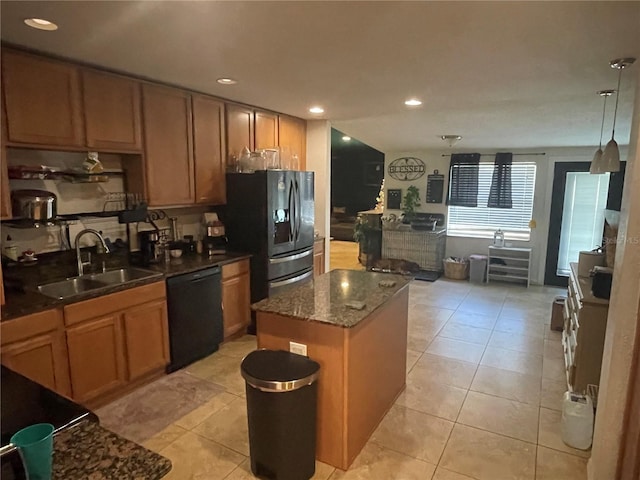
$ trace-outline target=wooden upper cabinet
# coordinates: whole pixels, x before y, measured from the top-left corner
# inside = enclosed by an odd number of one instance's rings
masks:
[[[142,88],[143,96],[143,107],[145,154],[145,168],[148,202],[152,206],[188,205],[195,203],[194,168],[192,145],[192,124],[190,95],[186,92],[170,88],[144,84]]]
[[[3,144],[0,148],[0,219],[8,219],[12,218],[12,214],[9,183],[8,176],[6,156],[6,148]]]
[[[4,305],[5,304],[5,300],[4,287],[3,280],[2,267],[0,263],[0,305]]]
[[[3,89],[7,118],[7,140],[11,142],[55,146],[81,147],[84,143],[79,73],[77,66],[9,50],[2,50]]]
[[[133,80],[117,76],[89,70],[82,70],[82,79],[85,121],[86,143],[89,148],[114,150],[123,152],[130,151],[136,152],[142,150],[140,102],[140,84]]]
[[[239,157],[242,150],[245,146],[250,150],[254,150],[254,113],[251,108],[233,104],[226,104],[226,118],[227,140],[227,163],[232,156]]]
[[[284,115],[279,115],[279,147],[288,147],[291,155],[296,154],[299,159],[299,170],[305,170],[306,166],[306,121],[301,119]]]
[[[224,137],[225,107],[224,103],[213,98],[193,94],[192,98],[195,181],[196,203],[207,204],[226,204],[226,184],[225,173],[226,163],[224,159]]]
[[[279,145],[278,140],[278,118],[277,114],[261,111],[255,111],[255,149],[257,150],[275,147]]]

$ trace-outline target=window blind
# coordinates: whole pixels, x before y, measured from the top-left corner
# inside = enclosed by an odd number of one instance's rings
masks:
[[[570,262],[577,262],[580,250],[591,250],[602,244],[604,225],[604,218],[609,186],[609,173],[594,175],[587,172],[568,172],[566,178],[565,191],[557,270],[557,276],[569,276]]]
[[[497,153],[495,161],[493,174],[487,206],[494,208],[512,208],[512,194],[511,177],[512,153]]]
[[[450,170],[449,193],[447,200],[447,205],[452,205],[470,207],[476,207],[478,200],[478,173],[480,154],[476,153],[469,154],[451,154]]]
[[[505,238],[515,240],[530,240],[530,232],[529,223],[532,217],[535,184],[536,166],[534,162],[516,162],[511,165],[511,179],[512,209],[487,207],[494,170],[494,163],[483,162],[479,165],[478,184],[478,198],[477,207],[466,207],[450,205],[448,209],[448,235],[488,238],[492,238],[495,231],[500,228],[505,234]]]

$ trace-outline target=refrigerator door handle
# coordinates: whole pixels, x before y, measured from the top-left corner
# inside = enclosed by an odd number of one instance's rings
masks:
[[[302,200],[300,197],[300,185],[298,184],[298,180],[296,180],[296,201],[298,202],[298,206],[296,208],[296,243],[300,238],[300,229],[302,222]]]
[[[285,286],[290,284],[295,283],[310,277],[313,275],[313,270],[305,273],[301,275],[295,277],[280,281],[270,282],[269,285],[270,287],[275,288]]]
[[[313,254],[313,249],[309,249],[309,250],[289,256],[276,258],[270,258],[268,261],[269,264],[278,264],[300,259]]]
[[[295,200],[293,199],[294,191],[293,182],[291,181],[289,186],[288,199],[288,203],[289,225],[289,239],[293,241],[295,240],[294,233],[294,208],[293,203]]]

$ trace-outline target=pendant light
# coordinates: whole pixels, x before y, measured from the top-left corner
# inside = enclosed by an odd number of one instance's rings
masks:
[[[607,172],[604,168],[604,163],[602,160],[603,155],[602,144],[602,138],[605,118],[606,106],[607,98],[613,94],[616,90],[602,90],[597,92],[600,96],[604,97],[604,102],[602,118],[600,137],[599,147],[594,156],[590,166],[590,174],[601,174]]]
[[[611,68],[618,69],[619,73],[618,80],[618,84],[616,96],[616,104],[614,112],[614,118],[612,132],[612,138],[607,144],[603,153],[602,160],[605,172],[618,172],[620,169],[619,150],[618,145],[614,138],[618,104],[620,89],[620,85],[622,70],[635,62],[635,58],[621,58],[610,61]]]

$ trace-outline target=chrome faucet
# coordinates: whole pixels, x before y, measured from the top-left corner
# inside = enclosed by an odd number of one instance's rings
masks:
[[[110,253],[110,250],[101,234],[97,231],[93,229],[84,229],[77,234],[75,240],[75,245],[76,251],[78,272],[78,276],[82,276],[84,274],[83,269],[84,264],[81,257],[80,244],[80,238],[84,235],[88,233],[94,234],[98,238],[102,245],[104,249],[105,253]]]

